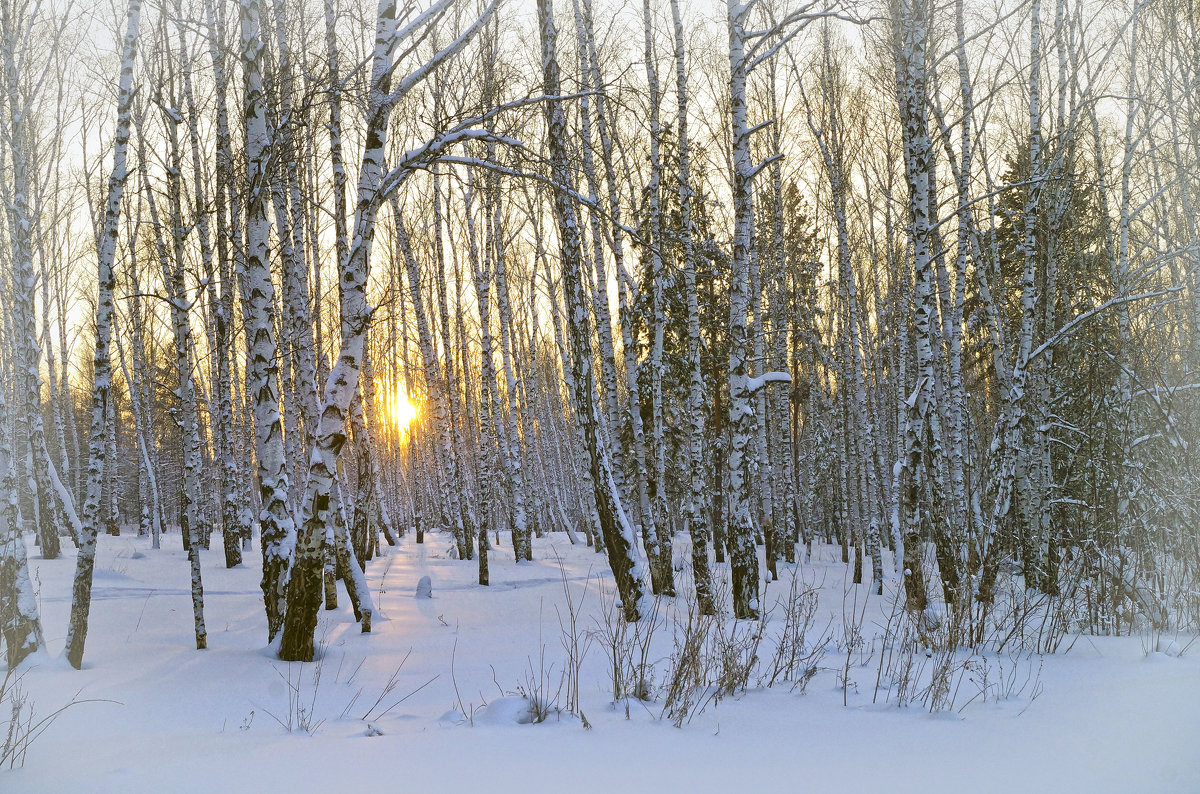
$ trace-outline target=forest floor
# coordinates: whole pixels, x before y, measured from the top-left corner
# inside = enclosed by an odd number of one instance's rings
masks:
[[[341,608],[320,615],[321,661],[308,665],[280,663],[266,643],[256,549],[238,569],[226,570],[218,540],[203,555],[208,651],[193,649],[188,564],[175,533],[155,552],[146,538],[101,536],[84,671],[73,671],[62,658],[74,564],[72,549],[53,562],[29,552],[49,649],[23,665],[20,685],[37,718],[74,701],[29,748],[22,768],[0,772],[3,792],[470,791],[861,791],[1200,791],[1200,642],[1187,647],[1187,638],[1067,637],[1058,653],[1048,655],[897,653],[894,588],[879,597],[848,583],[838,547],[824,547],[767,588],[764,604],[775,605],[755,648],[755,622],[730,623],[707,635],[706,651],[675,652],[686,628],[686,597],[664,602],[652,636],[618,636],[605,560],[561,535],[535,541],[533,562],[516,565],[506,543],[492,551],[490,588],[475,585],[476,564],[452,559],[444,535],[418,546],[410,534],[367,567],[377,611],[373,633],[361,634],[339,584]],[[794,680],[767,687],[794,577],[809,625],[788,672]],[[688,693],[693,705],[675,728],[667,696],[676,662],[702,658]],[[642,695],[614,701],[610,655],[615,641],[632,669],[644,656]],[[562,677],[572,666],[563,641],[573,634],[581,646],[577,708]],[[752,654],[758,660],[742,674],[748,688],[724,696],[719,689]],[[431,576],[433,599],[414,597],[417,580]],[[546,716],[540,724],[530,723],[530,698]],[[680,545],[681,591],[691,586]],[[936,693],[928,683],[940,672],[947,683]],[[567,594],[578,616],[572,633]]]

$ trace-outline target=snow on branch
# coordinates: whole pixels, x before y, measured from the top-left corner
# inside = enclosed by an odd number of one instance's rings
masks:
[[[860,25],[866,24],[869,20],[837,10],[832,2],[819,9],[817,1],[813,0],[788,13],[780,20],[761,30],[747,31],[745,40],[754,42],[748,49],[746,70],[748,74],[758,66],[771,58],[807,27],[809,23],[821,19],[832,18]],[[743,6],[743,16],[755,4],[755,0]],[[760,49],[769,43],[765,50]]]
[[[1159,297],[1181,291],[1184,287],[1178,285],[1166,289],[1150,292],[1115,297],[1096,307],[1075,317],[1063,326],[1031,353],[1028,360],[1032,362],[1041,355],[1065,341],[1079,326],[1113,308],[1122,304]]]
[[[758,376],[747,378],[747,393],[752,395],[770,383],[789,383],[793,380],[788,372],[778,371],[771,371]]]
[[[758,176],[762,171],[773,163],[783,160],[783,154],[779,153],[775,153],[765,159],[752,169],[749,175],[749,180],[752,180]]]
[[[501,0],[493,0],[472,24],[460,36],[406,76],[389,96],[389,102],[394,103],[399,101],[408,91],[421,82],[432,72],[463,49],[466,45],[492,16]],[[439,8],[448,1],[444,0],[434,7]],[[432,20],[430,27],[436,24],[436,20]]]
[[[381,203],[415,171],[427,167],[435,161],[477,167],[516,177],[537,179],[559,189],[567,190],[573,200],[586,205],[594,211],[603,212],[596,204],[574,191],[563,187],[552,180],[524,171],[504,167],[484,159],[464,156],[451,156],[443,153],[457,145],[472,142],[498,143],[528,155],[533,153],[519,140],[487,129],[484,125],[502,112],[547,102],[584,96],[593,92],[582,92],[562,95],[541,95],[521,98],[495,107],[482,114],[461,120],[448,129],[438,134],[420,146],[405,152],[380,181],[376,200]],[[639,239],[636,230],[623,225],[621,229],[635,239]]]
[[[486,159],[461,155],[446,155],[438,158],[439,162],[478,168],[519,179],[530,180],[563,192],[574,202],[587,208],[603,218],[613,221],[612,215],[595,200],[551,178],[533,171],[505,166]],[[621,223],[613,224],[640,245],[649,245],[637,229]],[[497,142],[505,143],[525,153],[529,153],[528,149],[511,139],[503,139],[496,137]]]

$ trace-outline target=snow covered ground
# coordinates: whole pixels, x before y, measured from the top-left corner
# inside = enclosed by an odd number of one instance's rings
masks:
[[[818,670],[803,692],[789,684],[759,687],[760,668],[747,691],[719,701],[676,728],[662,713],[673,642],[671,625],[663,624],[651,640],[653,702],[630,699],[614,705],[603,641],[603,590],[612,590],[603,559],[561,536],[535,541],[535,562],[515,565],[506,545],[493,551],[491,588],[475,586],[475,564],[448,559],[448,543],[435,536],[418,546],[410,535],[367,569],[379,612],[372,635],[359,633],[343,590],[340,610],[321,613],[322,661],[309,665],[281,663],[267,650],[255,551],[246,567],[227,571],[218,545],[203,555],[209,650],[193,651],[187,565],[175,534],[157,552],[136,536],[101,537],[85,669],[77,673],[59,657],[65,637],[74,557],[47,562],[30,556],[50,651],[25,664],[22,685],[38,715],[79,699],[30,748],[23,768],[0,772],[0,792],[467,791],[862,791],[1200,791],[1200,642],[1183,654],[1146,652],[1147,638],[1079,637],[1066,655],[987,659],[990,693],[1011,690],[1008,697],[981,697],[982,662],[955,677],[954,710],[932,713],[920,703],[898,709],[893,691],[877,691],[882,635],[893,599],[871,597],[862,616],[862,643],[848,651],[841,623],[867,591],[846,584],[837,549],[825,548],[796,574],[820,594],[809,644],[828,631]],[[576,634],[589,645],[580,670],[580,717],[553,711],[542,724],[530,724],[527,696],[542,687],[546,703],[564,708],[564,580],[580,612]],[[775,610],[757,655],[767,663],[784,618]],[[414,598],[417,580],[432,577],[433,599]],[[788,592],[787,577],[767,589],[767,604]]]

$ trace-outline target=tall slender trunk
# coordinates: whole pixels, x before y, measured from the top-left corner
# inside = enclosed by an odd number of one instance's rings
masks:
[[[622,447],[618,428],[622,425],[618,393],[616,361],[608,293],[609,279],[604,250],[604,236],[601,214],[594,207],[588,212],[589,230],[592,244],[591,259],[595,273],[595,289],[593,293],[593,309],[596,318],[601,370],[601,388],[610,432],[608,439],[613,462],[622,461]],[[601,199],[599,179],[596,170],[593,137],[593,114],[605,127],[601,158],[611,157],[611,145],[603,112],[603,87],[599,85],[598,64],[593,70],[594,38],[590,14],[583,11],[587,0],[573,0],[581,80],[585,91],[596,91],[594,115],[592,96],[584,94],[579,101],[581,149],[583,169],[589,197],[598,207]],[[615,256],[623,258],[623,248],[614,228],[612,242]],[[627,498],[621,468],[618,464],[613,471],[623,495]],[[609,202],[610,214],[616,211],[618,201]],[[615,196],[616,184],[610,184],[610,197]],[[615,173],[609,163],[608,168],[615,182]]]
[[[903,403],[903,447],[900,464],[900,506],[903,524],[903,558],[906,605],[914,614],[923,615],[927,602],[924,578],[920,526],[923,512],[936,522],[945,518],[938,515],[941,475],[937,434],[932,429],[938,410],[935,389],[936,302],[933,241],[936,209],[932,196],[934,184],[932,146],[928,126],[928,68],[926,60],[931,10],[926,0],[901,0],[893,6],[895,65],[903,138],[904,170],[908,191],[909,236],[914,277],[912,298],[915,333],[916,384]],[[934,494],[934,504],[922,503],[927,489]],[[935,535],[945,528],[934,526]]]
[[[279,349],[276,343],[276,301],[269,260],[268,175],[267,168],[272,155],[272,136],[268,126],[262,72],[263,50],[261,18],[263,0],[240,0],[241,44],[244,89],[243,108],[246,160],[244,201],[245,217],[244,311],[246,316],[247,379],[252,398],[260,503],[259,522],[263,561],[262,589],[267,618],[268,638],[272,640],[283,626],[289,574],[296,548],[296,529],[289,502],[289,483],[278,393]]]
[[[696,277],[695,250],[692,233],[691,205],[693,193],[690,168],[691,154],[688,132],[688,94],[683,27],[679,0],[670,0],[674,32],[674,52],[676,76],[678,153],[678,189],[680,205],[680,230],[688,323],[687,359],[689,367],[688,409],[689,419],[689,437],[687,467],[687,492],[685,510],[692,547],[692,569],[698,604],[703,615],[715,614],[708,554],[710,530],[705,509],[704,434],[705,391],[701,355],[700,313]]]
[[[33,33],[37,10],[27,12],[3,4],[3,73],[7,129],[4,136],[11,164],[11,184],[5,184],[5,204],[14,307],[11,318],[15,333],[12,348],[16,364],[14,374],[20,387],[16,392],[19,409],[16,413],[24,427],[26,484],[30,498],[34,525],[43,559],[55,559],[60,555],[59,522],[49,472],[51,463],[45,435],[40,370],[41,344],[38,338],[35,305],[35,293],[38,276],[34,266],[35,231],[40,224],[41,207],[34,206],[35,182],[38,176],[35,164],[36,129],[32,129],[37,98],[24,84],[17,59],[29,49],[24,39]]]
[[[99,237],[98,262],[98,294],[95,323],[96,341],[93,362],[93,384],[86,494],[82,518],[83,526],[73,586],[71,613],[66,643],[66,655],[73,668],[81,668],[87,631],[100,511],[101,481],[105,457],[104,436],[112,378],[110,352],[113,312],[114,268],[121,203],[127,172],[126,163],[133,95],[132,82],[141,8],[140,0],[130,0],[126,17],[126,31],[123,39],[118,92],[116,132],[113,145],[113,166],[109,180],[103,226]]]
[[[194,374],[194,347],[189,318],[190,303],[188,299],[184,270],[185,242],[189,230],[184,226],[182,202],[182,172],[183,158],[178,136],[178,111],[173,108],[164,108],[169,160],[167,191],[173,245],[169,251],[164,239],[155,201],[146,176],[143,131],[139,129],[139,170],[143,191],[149,196],[148,203],[159,254],[162,277],[169,304],[180,409],[178,421],[183,447],[182,533],[190,567],[196,649],[206,648],[206,631],[203,613],[203,590],[199,555],[206,524],[202,514],[202,451]]]
[[[660,198],[663,167],[660,151],[662,134],[660,119],[660,93],[653,40],[650,0],[643,0],[644,49],[650,108],[650,174],[646,188],[650,229],[651,293],[653,320],[653,338],[650,358],[651,404],[654,474],[652,481],[652,511],[644,518],[644,533],[650,565],[652,585],[656,594],[674,596],[670,527],[666,495],[666,446],[663,401],[663,352],[666,321],[663,290],[664,275],[662,249],[663,243],[663,223]]]
[[[440,504],[450,521],[460,558],[467,558],[467,546],[463,516],[459,503],[459,494],[453,489],[458,478],[459,463],[454,444],[454,429],[451,425],[448,411],[446,389],[437,357],[427,311],[423,303],[420,276],[421,268],[412,249],[400,210],[398,200],[393,193],[391,203],[397,229],[397,242],[405,269],[417,327],[417,338],[427,390],[433,406],[433,423],[440,449],[438,461]]]
[[[521,433],[518,426],[521,407],[518,403],[518,385],[513,347],[513,322],[502,230],[499,226],[500,212],[500,191],[493,185],[489,202],[492,212],[489,221],[494,229],[490,236],[494,242],[493,262],[502,358],[508,404],[508,426],[506,430],[508,436],[506,473],[511,484],[513,509],[514,553],[518,559],[532,560],[532,547],[525,502],[526,480],[524,456],[521,447]]]
[[[748,121],[746,99],[747,64],[745,27],[749,8],[735,0],[727,0],[730,77],[730,118],[732,141],[734,229],[729,295],[729,347],[727,373],[731,437],[726,463],[727,489],[729,504],[728,542],[731,560],[733,605],[735,618],[757,618],[759,614],[759,566],[754,539],[755,529],[746,470],[755,418],[748,368],[750,351],[747,323],[751,300],[750,266],[753,227],[752,182],[755,170],[751,160],[750,145],[751,128]]]
[[[466,495],[466,462],[461,452],[461,402],[456,379],[447,294],[446,266],[444,249],[442,204],[438,172],[433,170],[433,231],[435,294],[444,365],[440,369],[439,381],[442,385],[444,405],[448,412],[447,430],[450,434],[453,470],[450,485],[452,494]],[[465,502],[470,500],[459,498],[445,508],[455,511],[454,518],[460,555],[464,560],[473,557],[474,536]],[[435,113],[440,113],[440,89],[435,89]],[[517,494],[516,498],[523,499],[523,494]]]
[[[637,555],[634,532],[625,514],[613,475],[607,449],[601,446],[593,398],[594,388],[592,368],[591,330],[583,289],[581,271],[583,257],[576,208],[568,191],[572,181],[566,148],[567,130],[560,94],[560,83],[557,58],[557,34],[550,0],[539,0],[538,7],[544,92],[548,97],[545,108],[552,177],[555,183],[553,205],[560,239],[563,288],[567,302],[568,326],[572,356],[572,385],[578,422],[582,428],[589,458],[596,505],[610,564],[617,586],[625,619],[633,623],[650,612],[644,591],[642,564]]]
[[[496,426],[500,420],[497,395],[498,389],[491,329],[491,306],[490,297],[491,279],[488,256],[480,256],[475,226],[473,200],[474,173],[469,171],[465,202],[465,209],[469,247],[468,254],[471,262],[480,323],[481,403],[479,412],[480,422],[480,476],[481,490],[491,490],[495,475]],[[481,586],[491,583],[488,565],[487,517],[486,509],[481,516],[479,532],[479,553],[478,581]],[[495,197],[489,196],[487,202]]]
[[[1008,388],[1008,398],[1002,408],[989,454],[1000,459],[996,479],[996,487],[991,519],[996,537],[984,560],[976,596],[980,601],[991,602],[996,577],[1002,557],[1013,551],[1027,528],[1014,525],[1010,510],[1014,496],[1020,501],[1029,499],[1028,485],[1019,481],[1020,460],[1024,454],[1023,439],[1028,421],[1027,392],[1032,347],[1038,304],[1037,266],[1039,239],[1038,218],[1045,178],[1041,129],[1040,79],[1041,37],[1040,0],[1033,0],[1031,7],[1030,38],[1031,64],[1030,68],[1028,118],[1029,185],[1022,215],[1024,234],[1020,248],[1023,260],[1020,303],[1021,318]]]
[[[214,355],[216,359],[215,398],[217,409],[214,426],[221,467],[222,518],[223,545],[227,568],[242,564],[241,544],[251,531],[247,505],[242,498],[242,479],[236,449],[230,360],[234,354],[233,312],[234,280],[232,258],[243,243],[233,235],[230,224],[227,194],[233,175],[233,159],[226,94],[228,73],[224,43],[226,36],[224,4],[206,0],[205,9],[216,96],[216,159],[214,173],[213,202],[215,209],[217,274],[221,284],[214,308]]]
[[[610,240],[618,297],[618,320],[621,333],[627,392],[627,411],[632,429],[636,496],[640,513],[648,516],[650,509],[645,456],[645,445],[638,387],[638,370],[637,351],[632,329],[633,296],[630,289],[623,242],[625,230],[622,224],[621,195],[614,159],[614,142],[609,123],[609,101],[602,76],[595,39],[595,28],[591,0],[580,0],[585,43],[586,62],[580,62],[588,89],[595,92],[594,113],[606,188]],[[604,257],[593,257],[596,270],[597,293],[603,292],[603,300],[597,303],[603,317],[597,319],[603,367],[612,366],[614,374],[610,384],[606,379],[605,388],[612,390],[611,399],[616,400],[616,363],[614,354],[611,364],[605,362],[612,344],[609,312],[607,268],[600,270]],[[609,448],[616,481],[623,498],[629,500],[635,498],[623,484],[624,454],[618,431],[623,423],[615,410],[609,418]],[[602,377],[608,378],[602,369]]]

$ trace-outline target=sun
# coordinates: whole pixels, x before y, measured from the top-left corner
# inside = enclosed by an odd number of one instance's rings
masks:
[[[397,388],[385,394],[385,409],[396,430],[401,436],[405,436],[409,431],[410,426],[418,416],[418,408],[403,389]]]

